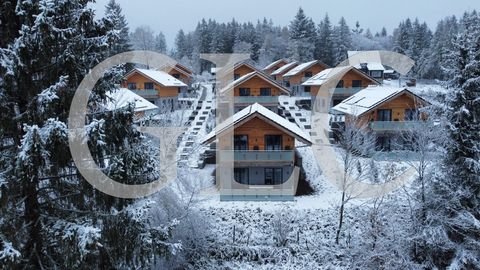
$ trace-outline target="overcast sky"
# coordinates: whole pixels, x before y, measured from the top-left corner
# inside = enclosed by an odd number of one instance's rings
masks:
[[[385,26],[390,34],[400,21],[408,17],[413,18],[417,17],[422,21],[426,21],[430,28],[434,29],[438,20],[446,16],[455,15],[459,16],[466,10],[480,9],[480,0],[474,0],[370,0],[366,1],[348,0],[334,0],[330,1],[314,0],[289,1],[269,0],[243,0],[239,1],[219,0],[134,0],[116,0],[121,5],[131,30],[140,25],[147,25],[157,32],[161,31],[165,34],[169,48],[173,43],[175,36],[179,29],[183,29],[188,32],[196,27],[197,22],[203,18],[211,18],[221,22],[226,22],[234,18],[240,22],[253,21],[265,17],[273,20],[275,25],[287,25],[292,19],[300,6],[304,9],[307,15],[313,18],[316,24],[328,13],[332,22],[337,23],[341,15],[345,17],[350,27],[354,26],[355,22],[359,21],[362,28],[370,28],[373,33],[380,31],[381,27]],[[102,15],[108,0],[98,0],[94,5],[98,15]]]

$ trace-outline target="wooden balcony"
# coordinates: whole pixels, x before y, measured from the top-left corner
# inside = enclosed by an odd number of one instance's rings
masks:
[[[278,104],[278,96],[237,96],[234,98],[234,102],[240,104],[251,104],[255,103],[266,104]]]

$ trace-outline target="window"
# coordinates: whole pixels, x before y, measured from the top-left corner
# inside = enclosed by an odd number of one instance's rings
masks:
[[[290,82],[288,81],[284,81],[284,83],[286,87],[290,87]]]
[[[339,88],[343,88],[344,86],[344,81],[342,80],[340,80],[337,85],[336,87]]]
[[[172,74],[173,77],[177,79],[181,78],[180,77],[180,74],[179,74],[175,73],[177,74]]]
[[[249,184],[249,169],[247,168],[234,168],[234,178],[238,183],[245,184]]]
[[[380,109],[378,110],[377,111],[377,121],[391,121],[392,117],[392,110],[388,109]]]
[[[236,80],[240,78],[240,74],[235,73],[234,76],[234,80]]]
[[[248,150],[248,136],[246,135],[234,135],[234,150],[238,150],[243,151]]]
[[[273,77],[273,80],[277,80],[277,78],[275,74]]]
[[[312,75],[313,77],[312,72],[305,72],[305,77],[308,78],[312,77]]]
[[[260,88],[260,96],[271,96],[271,89],[269,88]]]
[[[282,150],[282,136],[280,135],[265,135],[265,150]]]
[[[270,185],[281,184],[282,182],[282,176],[283,172],[282,168],[266,168],[264,169],[265,177],[265,183],[266,185]]]
[[[376,142],[376,150],[379,151],[390,151],[391,149],[391,141],[390,137],[386,136],[378,136]]]
[[[419,119],[419,115],[418,110],[414,109],[406,109],[405,112],[405,121],[414,121]]]
[[[136,83],[128,83],[127,86],[129,90],[136,90],[137,88]]]
[[[352,80],[352,87],[362,87],[362,81],[360,80]]]
[[[239,96],[250,96],[250,88],[239,88]]]
[[[309,86],[304,86],[304,92],[309,93],[311,92],[311,87]]]
[[[154,84],[151,82],[145,82],[144,85],[144,89],[149,90],[153,90],[154,88]]]
[[[378,70],[373,70],[375,71],[370,71],[370,76],[374,78],[381,78],[383,76],[383,72]]]

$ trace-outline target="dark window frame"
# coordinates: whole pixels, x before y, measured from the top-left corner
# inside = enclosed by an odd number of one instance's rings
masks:
[[[128,83],[127,84],[127,88],[130,90],[137,90],[137,83],[135,82],[130,82]]]
[[[352,80],[352,87],[356,88],[361,87],[362,87],[362,80]]]
[[[250,96],[251,93],[250,88],[239,88],[239,96]]]
[[[239,135],[234,135],[234,150],[237,151],[248,151],[249,149],[249,140],[248,135],[244,134],[237,134]],[[243,140],[239,138],[241,137],[243,137],[247,140],[241,141]],[[242,144],[239,144],[240,143]]]
[[[282,135],[272,134],[268,134],[264,136],[264,146],[265,150],[270,151],[278,151],[283,150],[283,140]],[[272,139],[275,138],[276,143],[274,144],[269,143],[271,139]]]
[[[264,88],[260,88],[260,96],[272,96],[272,89],[270,88],[266,88],[266,87]]]
[[[154,83],[152,82],[144,82],[144,89],[147,90],[154,90],[155,88]],[[147,87],[147,85],[152,87],[151,88]]]

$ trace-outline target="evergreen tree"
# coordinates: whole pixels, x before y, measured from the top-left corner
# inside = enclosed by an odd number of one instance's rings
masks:
[[[163,33],[164,32],[160,32],[155,38],[155,51],[159,52],[160,53],[166,53],[167,51],[167,46],[165,37]]]
[[[338,26],[334,27],[334,40],[333,38],[334,44],[334,63],[335,65],[346,59],[347,55],[347,51],[352,47],[352,38],[350,30],[347,24],[345,19],[342,17],[339,21]]]
[[[308,61],[313,59],[313,53],[315,46],[316,34],[316,30],[315,25],[312,19],[306,16],[302,8],[299,9],[294,19],[290,24],[289,28],[290,32],[290,38],[289,42],[290,52],[291,57],[299,61],[304,62]]]
[[[455,47],[449,56],[449,74],[453,79],[449,82],[453,90],[448,103],[448,113],[449,122],[448,131],[450,139],[446,146],[447,152],[444,162],[445,174],[439,175],[429,191],[430,202],[428,207],[426,227],[421,233],[423,242],[419,260],[425,260],[427,267],[432,268],[432,265],[439,268],[464,269],[473,269],[478,268],[480,253],[480,236],[478,228],[480,221],[480,115],[480,17],[475,11],[464,16],[462,23],[463,31],[454,42]]]
[[[109,45],[110,55],[114,55],[122,52],[129,51],[130,47],[128,38],[129,30],[125,17],[122,13],[122,10],[119,4],[114,0],[110,0],[106,7],[104,20],[105,28],[109,30],[107,33],[108,41]]]
[[[334,49],[333,38],[332,27],[327,13],[323,20],[318,27],[318,36],[316,44],[315,54],[315,58],[322,61],[328,65],[333,66],[334,64]]]
[[[87,6],[90,2],[81,0],[46,1],[19,1],[7,14],[14,16],[8,19],[20,22],[17,29],[18,37],[12,37],[6,46],[0,48],[0,103],[6,104],[0,124],[2,143],[9,141],[8,146],[0,149],[2,158],[6,153],[12,158],[0,160],[0,170],[7,183],[0,181],[3,201],[5,192],[10,195],[6,202],[2,202],[0,225],[0,249],[9,248],[14,256],[7,258],[0,256],[0,266],[8,268],[45,269],[66,268],[147,268],[152,265],[154,256],[161,257],[172,251],[168,241],[171,224],[163,226],[153,226],[145,213],[150,206],[141,200],[137,201],[112,198],[98,191],[84,180],[73,165],[68,145],[67,117],[73,94],[81,80],[92,67],[114,52],[109,50],[109,33],[111,29],[105,23],[94,20],[94,11]],[[107,112],[100,110],[105,100],[106,92],[112,89],[122,71],[120,67],[107,72],[105,78],[99,82],[91,97],[89,110],[98,110],[87,116],[87,142],[98,165],[114,178],[123,183],[144,183],[156,178],[149,142],[134,128],[133,107],[129,106],[117,112]]]

